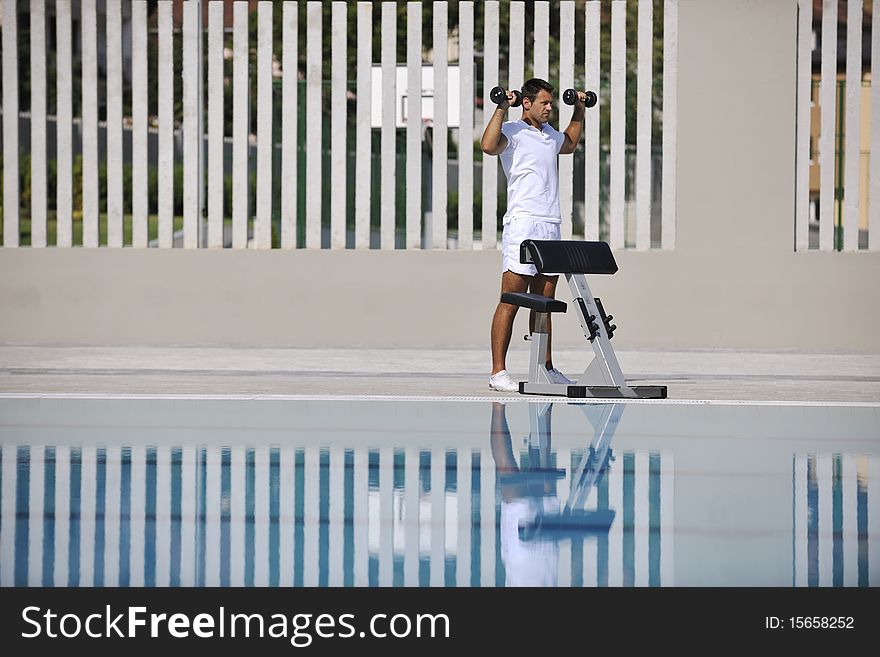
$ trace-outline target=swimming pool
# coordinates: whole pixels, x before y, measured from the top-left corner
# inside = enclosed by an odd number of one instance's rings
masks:
[[[0,583],[4,586],[275,586],[492,587],[529,585],[569,587],[684,586],[877,586],[880,578],[880,406],[871,404],[689,403],[670,401],[587,403],[541,400],[248,397],[114,397],[10,395],[0,398]]]

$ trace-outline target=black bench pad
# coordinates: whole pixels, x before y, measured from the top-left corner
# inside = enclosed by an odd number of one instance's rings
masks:
[[[562,313],[566,312],[567,304],[561,301],[541,295],[529,293],[503,293],[501,296],[501,302],[525,307],[546,313],[560,312]]]
[[[572,273],[591,274],[615,274],[618,268],[609,245],[605,242],[597,241],[563,240],[524,240],[520,247],[520,262],[534,264],[539,273],[560,274]]]

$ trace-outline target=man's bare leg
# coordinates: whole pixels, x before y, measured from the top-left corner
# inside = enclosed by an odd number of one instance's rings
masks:
[[[513,325],[518,306],[499,302],[493,317],[491,329],[492,375],[506,369],[506,357],[510,342]],[[502,273],[501,293],[514,292],[524,292],[528,290],[531,277],[509,271]]]

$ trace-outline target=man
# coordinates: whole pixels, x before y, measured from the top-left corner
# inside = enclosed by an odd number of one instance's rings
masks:
[[[486,155],[500,155],[502,166],[508,182],[507,210],[503,219],[501,292],[530,292],[554,298],[558,277],[539,274],[533,265],[519,263],[519,246],[525,239],[560,240],[561,213],[559,205],[557,155],[574,153],[580,138],[583,124],[585,95],[579,92],[570,124],[561,134],[549,124],[553,101],[553,88],[545,80],[532,78],[522,86],[522,115],[519,121],[504,122],[504,115],[514,97],[512,92],[497,106],[486,127],[481,140],[481,148]],[[491,331],[492,370],[489,382],[490,389],[503,392],[519,392],[518,383],[512,380],[506,368],[506,358],[518,305],[499,303],[494,314]],[[570,385],[574,383],[553,367],[550,342],[550,323],[548,317],[548,335],[546,365],[551,379],[555,383]],[[530,311],[530,333],[534,328],[535,311]]]

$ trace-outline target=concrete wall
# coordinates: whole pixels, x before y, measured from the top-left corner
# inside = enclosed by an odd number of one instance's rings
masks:
[[[708,347],[880,351],[880,307],[876,285],[880,282],[880,253],[794,253],[796,0],[680,0],[677,241],[674,252],[618,252],[619,274],[590,281],[619,326],[615,345],[633,347]],[[38,249],[21,248],[0,251],[0,341],[105,344],[205,344],[335,346],[486,346],[490,320],[498,294],[500,259],[498,252],[225,251]],[[573,317],[556,320],[555,344],[569,346],[584,344]],[[526,314],[521,312],[514,336],[526,332]],[[570,300],[567,289],[557,296]]]

